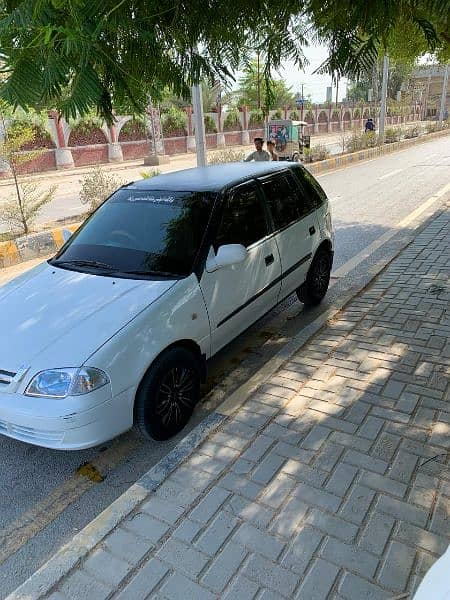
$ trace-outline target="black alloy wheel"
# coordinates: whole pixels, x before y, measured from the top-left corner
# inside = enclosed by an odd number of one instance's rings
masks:
[[[159,357],[151,367],[144,378],[137,394],[134,411],[135,428],[145,437],[160,441],[168,439],[183,429],[189,420],[200,396],[200,372],[199,361],[192,352],[182,347],[176,347],[169,350]]]
[[[300,301],[306,305],[317,305],[322,301],[328,290],[332,265],[332,256],[330,252],[324,248],[320,248],[316,254],[312,262],[304,284],[297,289],[297,295]]]

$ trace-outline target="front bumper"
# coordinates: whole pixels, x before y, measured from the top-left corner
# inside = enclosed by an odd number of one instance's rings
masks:
[[[132,394],[126,391],[112,398],[109,385],[90,394],[58,400],[52,399],[27,397],[20,394],[0,394],[0,434],[28,443],[53,449],[68,450],[78,450],[92,447],[111,439],[129,429],[133,422],[133,407]]]

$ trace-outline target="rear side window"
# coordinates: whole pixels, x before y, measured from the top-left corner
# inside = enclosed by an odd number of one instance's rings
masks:
[[[304,191],[308,197],[310,204],[311,202],[316,210],[327,198],[326,194],[320,185],[307,169],[299,165],[292,168]]]
[[[216,238],[216,250],[220,245],[233,244],[241,244],[247,247],[268,235],[268,226],[265,212],[255,183],[249,183],[236,188],[224,202],[223,214]]]
[[[298,191],[296,183],[293,177],[288,173],[283,173],[260,181],[264,191],[274,222],[276,229],[281,229],[299,220],[300,216],[298,209]]]

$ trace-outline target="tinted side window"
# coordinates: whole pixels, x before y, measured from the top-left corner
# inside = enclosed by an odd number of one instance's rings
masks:
[[[257,192],[257,188],[255,184],[249,184],[241,186],[231,193],[224,203],[222,218],[216,238],[216,248],[222,245],[236,243],[241,244],[247,247],[268,235],[267,221],[263,206]]]
[[[297,188],[288,174],[283,173],[261,181],[262,186],[270,209],[272,214],[276,229],[285,227],[298,220],[300,216],[298,211],[297,202]]]
[[[311,174],[308,170],[300,166],[293,167],[294,172],[305,191],[312,200],[314,202],[315,208],[318,208],[327,198],[326,194],[320,185],[317,181]]]

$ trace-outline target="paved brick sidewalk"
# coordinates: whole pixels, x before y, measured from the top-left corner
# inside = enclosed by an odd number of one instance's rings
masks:
[[[226,420],[175,472],[47,595],[53,600],[118,598],[127,600],[151,598],[273,600],[277,598],[379,600],[412,593],[429,567],[445,550],[450,540],[450,426],[449,263],[450,211],[435,218],[374,282],[282,367],[234,416]]]

